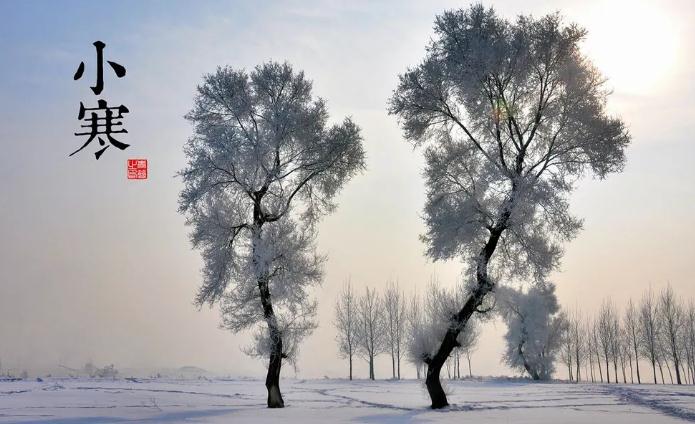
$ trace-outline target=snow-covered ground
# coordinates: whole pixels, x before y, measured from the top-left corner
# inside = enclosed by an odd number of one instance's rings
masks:
[[[681,386],[570,384],[540,384],[499,380],[447,382],[451,407],[438,412],[427,408],[427,397],[421,382],[409,381],[283,380],[282,385],[287,408],[280,410],[265,409],[265,391],[262,380],[154,380],[130,381],[122,380],[50,379],[42,382],[25,381],[0,382],[0,422],[43,423],[82,423],[86,424],[134,422],[154,423],[163,422],[262,423],[278,422],[333,423],[469,422],[530,423],[663,423],[695,420],[695,387]]]

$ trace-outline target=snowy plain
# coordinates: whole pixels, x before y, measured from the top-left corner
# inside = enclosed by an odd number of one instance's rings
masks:
[[[262,380],[182,380],[166,379],[126,381],[83,379],[47,379],[41,382],[31,381],[0,382],[0,423],[54,423],[58,424],[140,423],[289,423],[417,423],[473,422],[478,423],[662,423],[695,421],[695,387],[667,385],[630,385],[539,383],[491,379],[480,381],[445,381],[452,406],[444,410],[434,411],[428,408],[427,396],[421,381],[410,380],[392,381],[300,380],[286,379],[281,382],[287,407],[279,410],[265,409],[265,389]]]

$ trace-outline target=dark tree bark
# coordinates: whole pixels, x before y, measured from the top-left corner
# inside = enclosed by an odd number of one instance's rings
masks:
[[[271,347],[268,370],[265,384],[268,392],[267,404],[269,408],[280,408],[284,407],[284,402],[281,393],[279,383],[283,354],[283,344],[280,330],[278,327],[277,322],[270,299],[270,294],[267,281],[259,281],[259,288],[261,295],[261,301],[263,308],[265,317],[270,335]]]
[[[267,190],[266,186],[255,193],[253,240],[253,261],[257,270],[259,293],[265,319],[268,327],[270,342],[271,343],[268,370],[265,384],[268,392],[267,405],[270,408],[284,408],[284,401],[281,394],[279,382],[283,356],[284,358],[282,336],[273,308],[269,286],[269,271],[261,266],[262,261],[257,260],[258,254],[256,250],[257,241],[261,238],[262,227],[266,221],[261,206],[261,200]]]
[[[279,383],[282,360],[282,339],[278,338],[276,343],[274,343],[273,350],[270,357],[268,372],[266,379],[266,386],[268,394],[267,404],[269,408],[284,408],[284,401],[281,394]]]
[[[674,358],[674,363],[676,374],[676,381],[678,385],[681,385],[682,383],[680,369],[680,362],[677,351],[676,352],[675,348],[672,354]],[[675,343],[675,341],[671,343]]]
[[[352,350],[350,350],[349,357],[349,380],[352,380],[353,378],[353,367],[352,354]]]
[[[576,373],[575,371],[576,382],[580,382],[581,378],[581,371],[580,364],[579,353],[578,348],[575,353],[576,363]]]
[[[595,376],[594,371],[593,362],[590,358],[589,363],[590,372],[591,382],[594,383],[595,381]]]
[[[452,317],[452,322],[439,348],[433,357],[426,358],[427,367],[426,385],[431,401],[431,409],[439,409],[448,406],[447,398],[440,381],[440,375],[441,369],[454,348],[461,346],[456,339],[472,315],[482,303],[486,295],[494,289],[494,283],[488,276],[487,270],[488,264],[503,232],[506,228],[507,222],[511,213],[510,208],[511,200],[506,207],[499,221],[491,230],[488,240],[481,251],[477,265],[476,276],[477,285],[460,311]]]
[[[397,377],[399,381],[401,379],[400,366],[401,362],[400,357],[400,348],[398,348],[397,353],[398,357],[397,358]]]
[[[665,380],[663,370],[663,366],[662,368],[661,362],[658,362],[659,369],[661,377],[662,384],[665,384]]]
[[[636,367],[636,372],[637,376],[638,384],[641,384],[640,370],[639,367],[639,356],[637,342],[637,337],[633,329],[632,340],[632,345],[635,357]]]

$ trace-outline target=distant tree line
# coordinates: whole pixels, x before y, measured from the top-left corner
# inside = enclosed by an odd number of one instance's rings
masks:
[[[621,311],[610,298],[605,299],[595,316],[588,316],[578,310],[562,311],[557,301],[554,283],[534,284],[526,291],[505,287],[499,288],[496,294],[495,313],[486,317],[500,316],[507,326],[505,337],[506,348],[501,360],[512,369],[520,370],[535,380],[549,380],[556,371],[555,363],[559,361],[565,368],[569,382],[695,384],[695,302],[679,300],[670,285],[654,295],[650,287],[636,304],[631,298]],[[389,283],[381,294],[368,286],[361,295],[355,292],[350,282],[346,283],[336,301],[335,324],[338,331],[337,340],[341,356],[348,360],[349,378],[353,379],[354,357],[363,358],[369,365],[369,379],[375,379],[375,357],[386,353],[391,359],[391,379],[401,379],[401,363],[403,358],[414,365],[418,380],[427,374],[427,360],[436,349],[438,339],[447,329],[448,319],[460,298],[465,295],[465,287],[448,290],[434,281],[429,284],[423,299],[416,293],[407,298],[396,282]],[[461,362],[464,362],[464,374],[472,378],[471,353],[475,350],[480,331],[478,321],[470,321],[457,338],[458,345],[444,364],[447,378],[461,378]],[[652,378],[644,377],[644,364],[651,370]]]
[[[643,365],[647,364],[651,372],[654,384],[695,384],[695,303],[691,300],[687,302],[678,299],[670,284],[658,294],[654,294],[651,289],[647,290],[637,305],[631,298],[621,312],[610,298],[604,300],[596,316],[586,318],[579,310],[569,314],[567,330],[563,337],[562,357],[570,381],[583,381],[617,383],[638,383],[651,382],[649,378],[645,378]]]

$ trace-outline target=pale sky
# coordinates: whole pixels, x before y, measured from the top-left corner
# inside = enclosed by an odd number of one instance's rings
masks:
[[[421,211],[424,203],[421,153],[405,142],[394,118],[386,115],[386,102],[400,74],[422,58],[435,15],[448,8],[467,7],[467,2],[439,1],[208,2],[132,1],[119,3],[6,1],[0,3],[0,300],[0,359],[2,367],[37,372],[62,364],[78,368],[87,361],[127,368],[196,366],[240,376],[263,376],[264,365],[239,351],[250,339],[220,329],[217,308],[197,310],[192,303],[200,278],[201,257],[190,246],[183,217],[177,213],[177,196],[183,184],[173,175],[185,165],[182,146],[192,129],[182,116],[191,108],[196,84],[219,65],[248,68],[268,60],[288,61],[314,81],[314,93],[326,99],[334,122],[349,114],[362,127],[369,170],[349,183],[338,197],[339,209],[320,223],[318,247],[329,256],[323,286],[317,289],[320,327],[303,344],[297,377],[345,377],[346,362],[338,358],[332,321],[335,296],[348,276],[359,290],[366,285],[382,289],[389,279],[398,279],[405,291],[423,290],[432,275],[453,287],[462,268],[458,262],[432,264],[423,255]],[[553,275],[562,306],[592,312],[606,295],[621,305],[631,296],[637,300],[649,285],[658,290],[669,282],[683,299],[695,298],[694,244],[695,188],[695,71],[695,4],[691,1],[538,1],[485,1],[510,19],[519,13],[541,15],[558,10],[590,31],[584,48],[614,89],[609,109],[623,118],[633,135],[625,171],[604,181],[584,180],[571,198],[573,212],[584,219],[584,230],[567,247],[561,271]],[[69,159],[68,154],[79,147],[77,113],[80,101],[95,103],[92,91],[95,40],[106,42],[105,58],[126,66],[128,75],[120,80],[106,67],[103,98],[131,109],[124,122],[130,148],[123,152],[111,148],[96,162],[89,148]],[[481,375],[511,374],[501,361],[503,324],[489,323],[473,358],[474,373]],[[151,172],[148,181],[128,181],[125,177],[126,158],[148,158]],[[377,365],[377,379],[391,375],[385,354]],[[81,60],[88,66],[80,81],[71,78]],[[358,360],[356,375],[366,377],[366,367]],[[415,376],[411,365],[403,365],[404,376]],[[284,368],[283,377],[295,376],[292,368]]]

